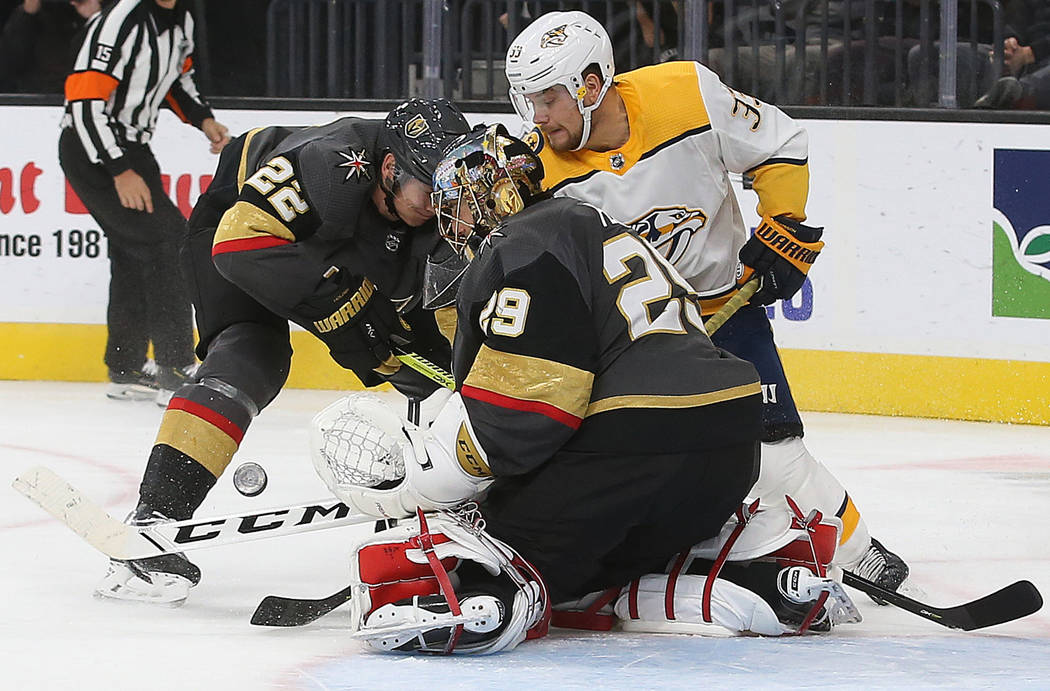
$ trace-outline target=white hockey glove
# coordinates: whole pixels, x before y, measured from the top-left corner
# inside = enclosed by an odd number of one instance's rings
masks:
[[[450,508],[474,497],[492,482],[484,452],[476,441],[459,394],[453,394],[442,408],[430,428],[422,429],[408,422],[375,395],[366,393],[347,396],[324,409],[311,422],[311,458],[320,477],[339,499],[358,512],[384,518],[402,518],[413,515],[418,506],[426,510]]]

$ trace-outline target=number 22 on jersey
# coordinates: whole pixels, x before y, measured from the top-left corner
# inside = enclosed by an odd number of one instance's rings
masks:
[[[250,177],[245,182],[265,197],[270,204],[285,222],[289,223],[294,220],[297,214],[303,214],[309,211],[309,207],[301,195],[301,190],[297,180],[291,179],[294,173],[294,169],[290,161],[281,155],[270,160]],[[274,192],[275,187],[287,182]]]

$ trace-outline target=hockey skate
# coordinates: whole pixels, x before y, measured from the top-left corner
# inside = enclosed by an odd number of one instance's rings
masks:
[[[809,623],[805,630],[816,632],[828,632],[837,624],[861,622],[861,615],[850,598],[845,592],[841,584],[830,578],[822,578],[815,575],[807,568],[802,566],[793,566],[780,570],[777,580],[777,589],[780,595],[780,603],[774,609],[779,621],[799,629],[809,619]],[[829,594],[823,604],[815,614],[810,614],[823,593]]]
[[[900,557],[887,549],[877,540],[872,538],[869,548],[859,561],[845,569],[856,575],[871,581],[888,590],[897,591],[909,575],[909,567]],[[886,601],[869,596],[877,605],[888,605]]]
[[[197,380],[195,376],[199,366],[198,362],[182,367],[157,367],[156,380],[155,401],[158,406],[166,407],[176,391],[184,385],[193,383]]]
[[[180,606],[187,600],[189,589],[200,582],[201,570],[182,554],[178,553],[127,561],[111,560],[106,574],[95,590],[95,597],[156,604],[174,607]],[[141,506],[129,518],[128,522],[133,525],[145,525],[169,520],[155,512],[145,512]]]
[[[119,371],[109,370],[109,378],[110,382],[105,393],[108,398],[115,400],[147,400],[157,395],[157,384],[153,374],[149,373],[145,366],[141,369],[123,370]]]

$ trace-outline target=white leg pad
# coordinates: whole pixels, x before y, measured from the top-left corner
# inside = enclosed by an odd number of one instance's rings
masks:
[[[846,497],[846,490],[830,471],[810,454],[801,437],[793,437],[761,445],[761,465],[759,477],[750,494],[750,499],[759,498],[763,506],[784,506],[784,495],[789,495],[805,513],[816,507],[826,516],[836,516],[841,508]],[[870,543],[870,534],[861,516],[850,534],[846,535],[835,557],[835,564],[847,564],[860,558],[867,550]]]
[[[638,616],[632,617],[630,589],[625,588],[617,600],[614,611],[622,621],[624,631],[668,633],[681,633],[722,636],[746,633],[775,636],[791,633],[791,629],[780,622],[769,605],[753,592],[723,579],[715,579],[711,596],[711,622],[704,622],[702,610],[702,599],[707,576],[684,574],[679,576],[674,589],[672,618],[667,615],[665,594],[668,586],[668,575],[650,574],[640,578],[633,609]]]

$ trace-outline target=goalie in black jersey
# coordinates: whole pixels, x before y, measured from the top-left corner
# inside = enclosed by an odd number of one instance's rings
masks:
[[[276,397],[288,377],[291,355],[288,321],[295,322],[324,342],[334,360],[369,386],[387,382],[416,399],[430,394],[438,385],[405,368],[391,354],[390,336],[396,334],[411,340],[415,350],[440,363],[449,363],[449,342],[440,335],[432,314],[418,307],[423,259],[437,241],[430,198],[432,174],[447,141],[470,130],[462,114],[446,100],[413,99],[395,108],[383,119],[344,118],[316,127],[266,127],[246,132],[224,148],[211,186],[199,200],[189,221],[189,236],[182,256],[196,312],[201,363],[195,381],[182,386],[170,400],[143,476],[133,522],[189,519],[232,459],[252,419]],[[200,570],[179,554],[113,564],[96,592],[103,597],[180,604],[200,578]]]
[[[664,605],[690,623],[772,635],[805,629],[833,603],[824,592],[841,590],[824,572],[842,524],[812,516],[770,514],[755,523],[761,546],[776,549],[802,538],[820,557],[786,562],[745,572],[757,583],[762,574],[776,602],[787,592],[802,612],[791,628],[754,592],[718,578],[704,597],[704,578],[713,563],[741,555],[718,538],[729,520],[740,507],[757,476],[762,396],[755,367],[715,347],[705,333],[695,293],[656,250],[590,204],[541,194],[542,165],[528,147],[497,125],[457,139],[435,172],[434,199],[440,233],[467,259],[456,293],[457,321],[453,359],[456,388],[428,427],[411,424],[370,394],[358,394],[332,404],[316,417],[311,454],[322,478],[342,500],[365,514],[411,519],[356,544],[352,567],[352,618],[357,636],[380,650],[487,653],[505,649],[545,633],[552,603],[556,603],[555,624],[596,628],[613,618],[599,610],[614,601],[619,618],[653,629],[664,622]],[[664,571],[677,556],[693,570]],[[714,554],[692,549],[715,541]],[[785,586],[779,593],[775,584],[783,571]]]

